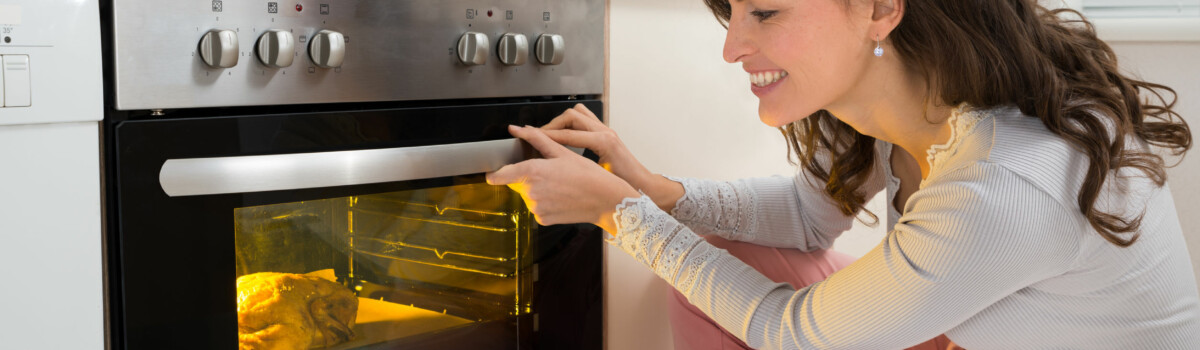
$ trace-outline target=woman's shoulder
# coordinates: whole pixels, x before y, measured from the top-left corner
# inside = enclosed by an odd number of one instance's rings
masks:
[[[922,184],[924,188],[953,172],[972,167],[977,170],[1010,172],[1024,181],[1025,185],[1041,191],[1052,197],[1057,198],[1068,208],[1077,206],[1075,199],[1086,174],[1089,160],[1085,154],[1074,149],[1066,140],[1050,131],[1039,118],[1025,114],[1013,105],[984,109],[966,109],[956,117],[955,136],[950,149],[940,150],[940,154],[931,154],[932,164],[930,175]],[[1016,190],[1012,188],[999,188],[995,190]]]

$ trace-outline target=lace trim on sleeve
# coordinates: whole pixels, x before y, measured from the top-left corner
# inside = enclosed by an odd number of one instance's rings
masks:
[[[684,270],[684,258],[704,240],[657,207],[647,195],[636,198],[627,198],[618,205],[613,217],[617,230],[611,237],[605,238],[608,242],[621,249],[648,267],[663,279],[678,287],[689,286],[694,283],[695,277],[702,265],[694,259],[690,259],[690,266]],[[677,284],[679,280],[690,281],[685,284]],[[709,260],[715,259],[716,255],[711,254]]]
[[[695,247],[689,255],[696,255],[693,257],[690,256],[686,262],[681,262],[684,266],[677,276],[676,280],[672,284],[685,295],[690,296],[696,294],[696,284],[703,268],[718,259],[722,250],[710,245],[703,245]]]
[[[668,179],[681,183],[685,190],[685,194],[676,203],[671,215],[683,222],[695,225],[701,225],[730,240],[744,240],[743,236],[757,229],[757,203],[751,188],[743,182],[728,182],[666,176]]]

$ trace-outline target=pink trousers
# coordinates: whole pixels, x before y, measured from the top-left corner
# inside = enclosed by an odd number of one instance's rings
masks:
[[[707,241],[719,248],[724,249],[776,282],[786,283],[798,288],[823,280],[836,271],[852,263],[856,259],[848,255],[828,250],[805,252],[794,249],[773,248],[742,242],[730,241],[713,235],[705,237]],[[677,350],[689,350],[752,349],[734,335],[724,329],[689,302],[677,291],[673,291],[668,302],[669,316],[672,327],[674,343]],[[961,349],[942,335],[923,343],[907,349],[913,350],[948,350]]]

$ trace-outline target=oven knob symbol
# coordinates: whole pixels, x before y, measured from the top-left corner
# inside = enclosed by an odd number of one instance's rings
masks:
[[[506,33],[500,38],[497,50],[501,62],[506,65],[522,65],[526,63],[529,53],[529,43],[527,37],[522,34]]]
[[[543,64],[548,65],[556,65],[561,64],[564,58],[564,40],[562,36],[555,34],[543,34],[538,39],[535,49],[537,59]]]
[[[486,34],[475,32],[468,32],[460,38],[458,45],[458,55],[461,62],[467,65],[482,65],[486,63],[487,56],[489,55],[490,45],[489,39]]]
[[[296,42],[292,33],[288,31],[276,30],[269,30],[260,37],[256,46],[256,51],[259,61],[266,66],[278,68],[284,68],[292,65],[295,54],[295,46]]]
[[[309,48],[309,53],[312,60],[316,65],[322,68],[335,68],[340,67],[343,63],[345,55],[345,38],[341,33],[328,30],[322,30],[314,35],[310,41]]]
[[[239,44],[237,35],[234,31],[217,29],[213,29],[204,34],[199,44],[198,50],[202,59],[208,66],[216,68],[230,68],[236,66],[238,62],[239,50]]]

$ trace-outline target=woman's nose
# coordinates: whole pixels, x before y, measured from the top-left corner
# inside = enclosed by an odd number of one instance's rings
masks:
[[[723,59],[729,63],[735,63],[741,60],[741,58],[753,52],[753,47],[748,43],[740,26],[734,24],[733,21],[730,21],[723,49]]]

